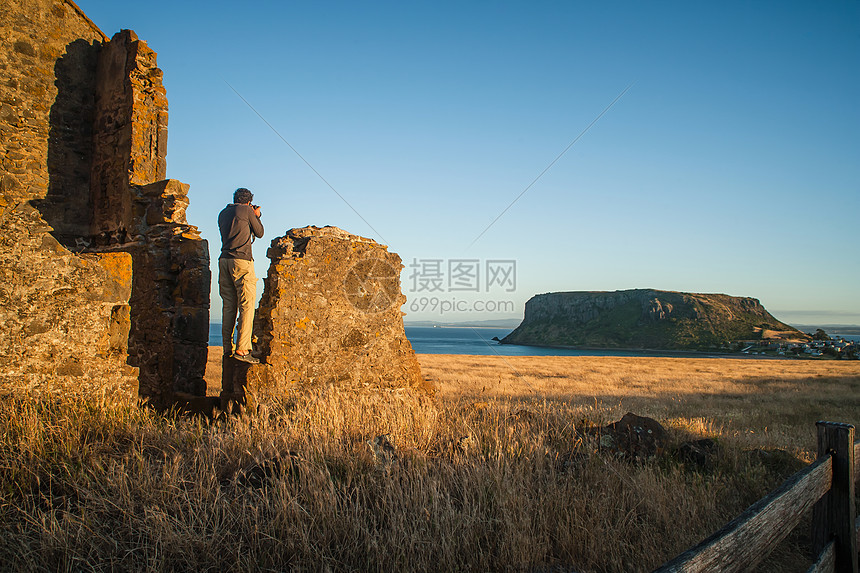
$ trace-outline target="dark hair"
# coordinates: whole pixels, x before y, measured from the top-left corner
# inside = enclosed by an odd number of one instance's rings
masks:
[[[233,203],[238,204],[245,204],[250,203],[253,199],[253,195],[248,189],[244,188],[239,188],[234,192],[233,199]]]

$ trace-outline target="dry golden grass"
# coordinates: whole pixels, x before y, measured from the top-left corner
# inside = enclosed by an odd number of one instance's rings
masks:
[[[786,448],[811,454],[815,449],[815,422],[823,419],[860,425],[860,361],[772,360],[768,359],[618,357],[518,357],[439,355],[419,355],[423,376],[436,383],[442,400],[506,399],[563,401],[585,408],[591,407],[614,421],[628,411],[687,426],[707,434],[743,436],[749,446]]]
[[[351,571],[545,570],[556,565],[583,571],[647,571],[714,531],[797,469],[813,447],[809,422],[819,416],[852,422],[858,418],[859,364],[746,360],[456,357],[420,355],[425,374],[441,386],[437,401],[406,391],[355,391],[325,387],[291,395],[252,415],[216,421],[159,414],[138,406],[134,398],[72,391],[63,396],[7,396],[0,404],[0,561],[6,570],[310,570]],[[669,453],[646,463],[632,463],[598,451],[593,438],[576,431],[583,421],[612,421],[628,410],[655,417],[668,426],[672,445],[703,434],[716,438],[721,448],[711,468],[696,467]],[[801,529],[779,548],[764,571],[803,571],[809,563],[803,547],[807,534]],[[387,433],[398,449],[396,459],[386,464],[375,458],[366,442]],[[779,446],[795,455],[751,456],[747,449]]]

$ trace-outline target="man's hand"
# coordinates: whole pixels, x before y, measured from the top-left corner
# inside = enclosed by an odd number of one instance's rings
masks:
[[[252,207],[254,210],[255,215],[259,218],[261,217],[261,210],[260,206],[252,205]]]

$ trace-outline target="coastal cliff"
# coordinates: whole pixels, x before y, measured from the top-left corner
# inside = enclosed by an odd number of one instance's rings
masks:
[[[546,346],[581,346],[603,348],[628,348],[684,350],[728,348],[740,341],[769,339],[806,339],[806,335],[774,318],[757,299],[719,294],[701,294],[643,289],[608,292],[561,292],[536,295],[526,303],[523,322],[500,343]]]

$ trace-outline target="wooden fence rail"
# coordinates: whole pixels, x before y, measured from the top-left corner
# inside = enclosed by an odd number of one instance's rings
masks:
[[[700,543],[660,567],[655,573],[741,572],[748,570],[767,556],[797,525],[807,511],[813,509],[813,551],[818,557],[807,573],[858,573],[857,548],[860,542],[860,518],[855,519],[855,483],[860,475],[860,441],[854,442],[854,425],[818,421],[818,457],[814,463],[789,478],[777,489],[751,506],[734,520]]]
[[[833,482],[830,491],[815,505],[813,515],[813,552],[819,554],[826,549],[829,543],[834,542],[835,564],[835,571],[858,573],[857,550],[855,527],[855,492],[856,470],[855,463],[857,446],[854,442],[854,425],[820,422],[816,425],[818,429],[818,455],[819,459],[829,454],[833,461]]]

